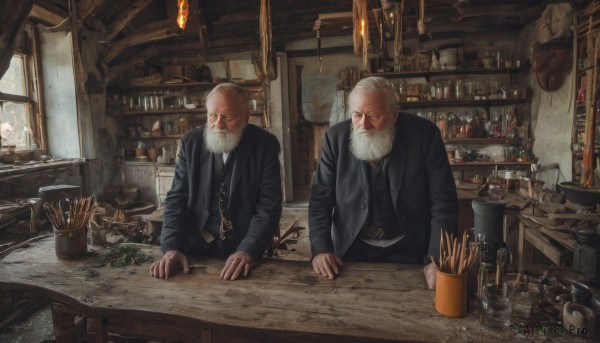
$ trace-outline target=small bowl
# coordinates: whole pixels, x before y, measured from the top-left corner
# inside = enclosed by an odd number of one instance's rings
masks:
[[[183,106],[187,109],[193,109],[197,108],[197,105],[195,104],[186,104]]]

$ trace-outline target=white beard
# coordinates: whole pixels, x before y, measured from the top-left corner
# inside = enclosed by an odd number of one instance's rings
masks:
[[[360,160],[365,161],[374,161],[380,159],[391,152],[395,136],[395,125],[390,125],[390,127],[381,132],[377,132],[373,129],[369,130],[363,129],[365,128],[352,129],[350,140],[350,149],[354,156]]]
[[[238,145],[241,139],[246,124],[242,124],[235,132],[230,132],[226,129],[222,129],[212,128],[206,127],[204,131],[204,140],[207,150],[213,153],[228,153],[234,150]]]

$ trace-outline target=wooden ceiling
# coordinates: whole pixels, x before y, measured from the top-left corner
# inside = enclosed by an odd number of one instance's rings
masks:
[[[206,26],[208,54],[214,58],[222,54],[257,50],[259,46],[258,23],[260,0],[189,0],[191,12],[186,29],[172,37],[151,43],[158,49],[158,55],[177,52],[183,55],[197,56],[200,50],[199,27],[201,21]],[[465,32],[494,31],[521,28],[537,18],[547,3],[557,1],[545,0],[426,0],[427,29],[433,39],[448,37]],[[98,24],[110,33],[105,43],[121,41],[143,30],[175,22],[178,0],[77,0],[78,17],[89,11],[89,16],[83,20],[81,25],[98,31]],[[287,43],[301,39],[315,37],[314,24],[320,13],[352,12],[352,0],[272,0],[273,44],[276,51],[284,51]],[[417,38],[416,23],[419,0],[405,0],[404,26],[406,39]],[[37,6],[66,18],[69,12],[68,8],[69,0],[36,0]],[[116,59],[108,61],[110,65],[121,63],[149,47],[143,44],[124,48]],[[346,35],[351,33],[351,24],[338,27],[322,27],[322,36]],[[368,0],[369,9],[381,8],[381,0]],[[571,0],[576,7],[580,7],[586,0]],[[375,21],[371,20],[371,33],[376,35]],[[140,7],[138,12],[133,10],[137,3]],[[125,18],[129,12],[131,18]]]

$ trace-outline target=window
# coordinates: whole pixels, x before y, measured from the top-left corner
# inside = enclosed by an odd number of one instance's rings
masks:
[[[23,51],[35,52],[35,49],[21,45],[11,60],[9,68],[0,81],[0,134],[1,144],[4,151],[13,146],[18,150],[30,150],[42,148],[40,126],[42,116],[39,109],[37,86],[34,82],[37,78],[35,55]],[[31,36],[33,28],[29,27],[23,33],[28,39],[20,39],[28,45],[32,45]]]

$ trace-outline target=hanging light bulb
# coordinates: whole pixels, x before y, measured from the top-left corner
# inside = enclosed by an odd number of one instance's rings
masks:
[[[178,10],[177,23],[180,28],[180,29],[184,30],[188,16],[189,8],[188,1],[186,0],[178,0]]]

